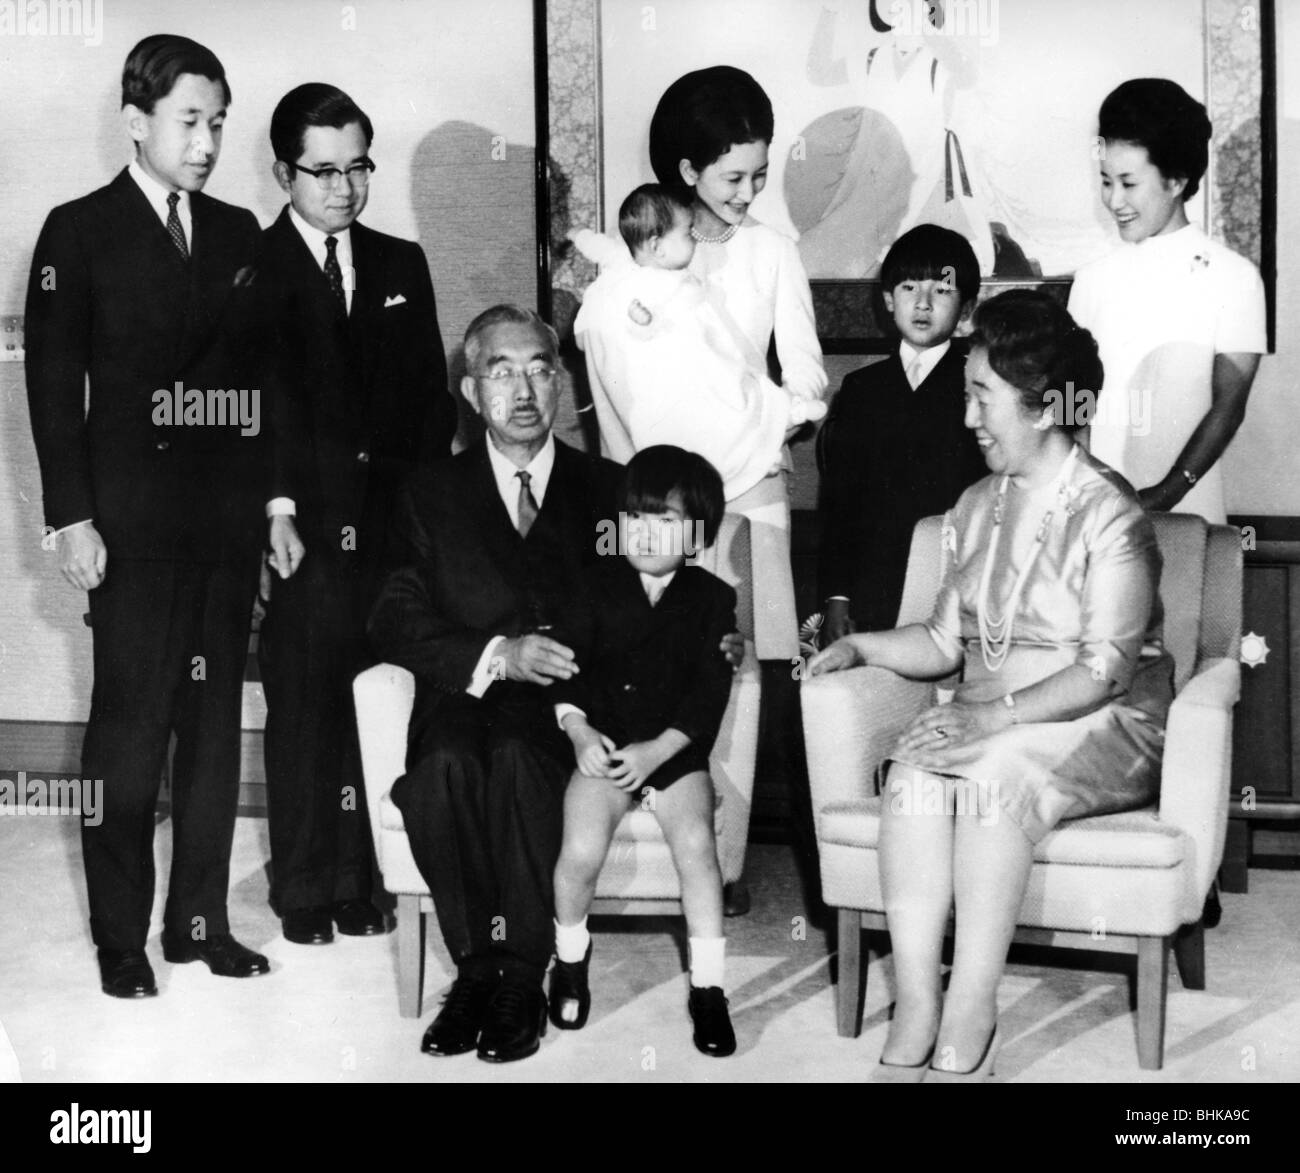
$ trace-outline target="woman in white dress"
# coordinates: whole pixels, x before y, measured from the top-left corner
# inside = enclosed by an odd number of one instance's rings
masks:
[[[1078,270],[1068,305],[1077,322],[1097,336],[1105,372],[1091,427],[1091,452],[1131,481],[1146,509],[1198,513],[1214,524],[1227,521],[1220,458],[1242,421],[1260,355],[1267,350],[1264,289],[1255,266],[1190,223],[1184,205],[1195,194],[1207,167],[1210,124],[1204,107],[1171,80],[1149,78],[1126,81],[1104,99],[1099,116],[1101,194],[1123,241],[1116,250]]]
[[[783,387],[797,398],[821,400],[827,384],[813,313],[810,287],[794,240],[749,216],[748,208],[765,185],[773,123],[772,104],[760,85],[746,72],[729,66],[715,66],[683,75],[664,92],[652,117],[649,138],[651,164],[660,183],[690,194],[694,213],[693,236],[698,243],[689,268],[713,294],[712,301],[761,356],[766,354],[774,337]],[[766,477],[727,508],[750,517],[754,565],[755,642],[759,659],[793,659],[798,656],[798,633],[789,545],[788,471]]]

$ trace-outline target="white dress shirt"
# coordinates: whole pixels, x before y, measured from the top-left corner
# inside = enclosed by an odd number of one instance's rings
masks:
[[[918,349],[905,340],[900,341],[900,360],[913,390],[917,389],[932,372],[951,347],[951,338],[937,345],[923,349]],[[916,364],[915,372],[911,369]]]
[[[542,448],[522,470],[497,449],[495,442],[489,432],[486,443],[490,467],[497,490],[513,527],[518,528],[518,504],[521,482],[516,474],[524,470],[530,474],[530,489],[540,511],[543,505],[550,478],[554,468],[556,453],[554,437],[549,434]],[[466,691],[477,698],[481,698],[495,679],[503,678],[501,666],[493,663],[496,651],[507,637],[498,635],[488,641],[475,668],[470,684]]]

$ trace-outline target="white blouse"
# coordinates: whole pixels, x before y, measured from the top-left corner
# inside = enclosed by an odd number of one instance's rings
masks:
[[[1095,335],[1105,370],[1091,431],[1091,454],[1123,474],[1137,490],[1160,483],[1211,406],[1214,356],[1223,353],[1264,353],[1267,349],[1264,288],[1256,266],[1190,224],[1174,232],[1119,247],[1077,271],[1068,305],[1075,320]],[[1227,520],[1220,460],[1192,487],[1174,509],[1201,515],[1214,524]]]

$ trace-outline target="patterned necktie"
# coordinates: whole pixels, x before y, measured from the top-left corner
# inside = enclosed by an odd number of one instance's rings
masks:
[[[189,260],[189,251],[184,232],[178,213],[179,193],[172,192],[167,195],[168,213],[166,224],[167,230],[176,248],[184,260]]]
[[[326,276],[331,290],[346,314],[347,307],[341,269],[336,253],[338,241],[333,235],[326,237],[327,256],[324,267],[324,272]]]
[[[514,475],[520,480],[520,489],[518,499],[518,520],[517,529],[521,536],[525,538],[536,519],[538,514],[538,505],[530,489],[531,473],[521,470]]]

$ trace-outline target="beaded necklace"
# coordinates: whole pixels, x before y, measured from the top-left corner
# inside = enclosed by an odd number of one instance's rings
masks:
[[[999,671],[1009,654],[1014,620],[1027,580],[1046,539],[1049,525],[1058,508],[1072,514],[1070,477],[1079,449],[1075,443],[1055,479],[1055,499],[1045,512],[1036,532],[1031,550],[1015,581],[1005,610],[1000,617],[994,616],[988,599],[994,561],[1004,517],[1006,492],[1010,481],[1010,474],[1002,477],[994,507],[994,526],[987,547],[977,600],[977,618],[983,662],[990,672]]]
[[[694,240],[701,243],[720,244],[725,243],[731,239],[738,230],[739,225],[732,224],[718,236],[707,236],[699,232],[692,226],[690,233]]]

